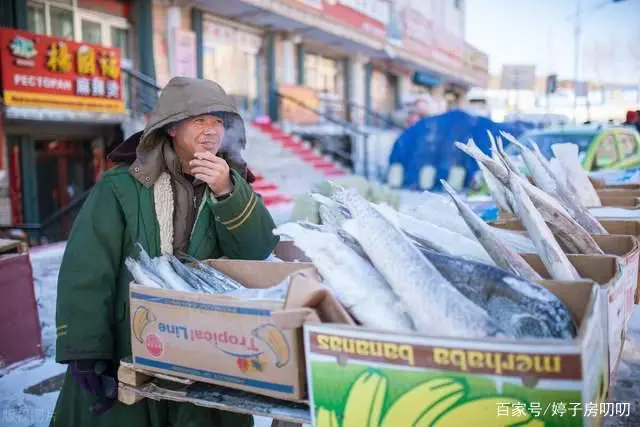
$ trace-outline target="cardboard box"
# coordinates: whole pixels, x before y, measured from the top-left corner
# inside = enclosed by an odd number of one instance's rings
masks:
[[[319,286],[312,264],[257,261],[213,260],[208,262],[217,269],[250,288],[265,288],[273,286],[290,276],[289,292],[285,301],[246,300],[222,295],[182,292],[145,287],[134,283],[130,287],[130,300],[133,362],[147,370],[230,387],[284,399],[297,401],[306,399],[306,390],[301,326],[307,319],[350,319],[342,307],[331,294]]]
[[[607,305],[607,336],[609,356],[609,380],[611,385],[615,380],[615,376],[620,360],[624,341],[626,322],[626,316],[623,297],[622,266],[616,256],[567,255],[569,260],[583,279],[592,280],[600,285],[606,297]],[[545,279],[549,279],[550,275],[538,254],[521,254],[526,261]]]
[[[602,194],[599,193],[599,197],[601,202],[601,207],[614,207],[630,209],[640,209],[640,197],[633,192],[632,193],[622,192],[609,192]],[[588,206],[590,209],[597,208],[597,207]]]
[[[598,403],[604,402],[608,387],[608,373],[605,329],[606,311],[603,291],[591,282],[565,282],[544,281],[540,282],[564,301],[579,325],[578,337],[572,340],[551,340],[457,339],[438,335],[426,336],[379,331],[351,325],[305,323],[304,329],[305,354],[313,425],[339,425],[335,420],[343,420],[343,425],[365,425],[360,420],[366,420],[368,425],[400,426],[436,424],[446,426],[539,425],[588,426],[603,425]],[[556,414],[554,408],[561,406],[567,410],[563,416]]]
[[[640,188],[611,188],[607,187],[607,188],[596,190],[600,198],[605,197],[640,197]]]
[[[606,254],[612,254],[620,257],[620,261],[623,266],[623,276],[621,280],[625,285],[624,289],[625,313],[625,322],[628,323],[632,313],[634,303],[640,303],[640,277],[639,273],[640,265],[640,221],[636,220],[632,220],[600,219],[599,221],[610,235],[594,236],[594,238]],[[500,220],[491,224],[496,227],[518,231],[526,232],[520,221],[514,218],[507,220]],[[632,235],[633,239],[627,237]]]
[[[588,177],[596,190],[640,190],[640,184],[636,183],[616,184],[608,185],[603,181],[592,177]]]

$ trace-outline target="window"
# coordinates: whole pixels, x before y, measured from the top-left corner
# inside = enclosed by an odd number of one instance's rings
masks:
[[[127,29],[112,27],[111,30],[111,46],[113,47],[120,48],[123,58],[129,58],[128,33]]]
[[[102,44],[102,27],[99,22],[95,22],[90,20],[82,19],[81,24],[81,33],[82,41],[89,43]]]
[[[619,142],[622,153],[622,157],[625,158],[632,155],[636,153],[637,149],[637,142],[633,134],[624,132],[618,134],[617,138]]]
[[[31,32],[39,34],[46,34],[45,14],[45,10],[44,5],[35,3],[31,4],[31,2],[28,6],[27,10],[28,30]]]
[[[618,157],[616,149],[616,144],[613,135],[606,135],[602,140],[599,145],[597,149],[595,158],[594,163],[594,169],[600,169],[605,168],[618,160]]]
[[[53,36],[74,39],[74,32],[73,11],[66,9],[51,6],[49,7],[50,23],[50,34]]]

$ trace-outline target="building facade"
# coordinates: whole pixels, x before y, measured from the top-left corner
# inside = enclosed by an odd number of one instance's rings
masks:
[[[144,54],[144,41],[151,32],[151,0],[0,0],[0,41],[3,50],[0,56],[2,99],[0,109],[0,225],[33,224],[46,224],[92,187],[105,169],[105,155],[108,147],[122,139],[122,125],[132,115],[128,103],[130,84],[123,72],[124,68],[149,69],[150,60]],[[64,225],[67,233],[72,223],[71,217]]]
[[[267,114],[274,120],[296,121],[280,108],[283,96],[293,96],[326,114],[353,121],[375,125],[375,116],[389,114],[416,95],[427,93],[448,108],[460,105],[467,90],[475,86],[486,87],[488,75],[488,56],[466,43],[464,31],[465,4],[463,0],[205,0],[186,2],[156,0],[153,6],[155,68],[160,85],[176,74],[190,75],[217,80],[236,98],[241,109],[252,116]]]
[[[459,105],[468,88],[487,86],[488,57],[464,41],[465,0],[35,0],[0,0],[0,25],[2,33],[2,99],[0,121],[0,225],[44,223],[94,184],[105,168],[105,154],[111,145],[122,139],[127,123],[152,107],[149,103],[136,104],[137,91],[132,85],[141,78],[161,87],[173,76],[181,75],[217,80],[236,101],[240,110],[250,118],[267,115],[276,122],[314,125],[323,117],[333,117],[371,126],[384,126],[382,119],[412,98],[426,93],[448,108]],[[102,55],[111,55],[113,69],[109,75],[102,67]],[[300,108],[291,108],[291,99],[320,112],[321,116]],[[51,60],[53,45],[59,58],[71,58],[61,65]],[[9,49],[17,36],[23,46],[14,52]],[[37,53],[30,59],[18,55],[31,55],[29,42]],[[153,84],[146,88],[158,94]],[[131,72],[141,76],[132,81]]]

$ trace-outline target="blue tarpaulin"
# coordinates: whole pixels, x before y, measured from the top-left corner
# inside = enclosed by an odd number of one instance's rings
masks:
[[[447,179],[451,166],[460,165],[466,170],[464,186],[468,187],[478,167],[473,159],[454,146],[454,142],[459,141],[465,144],[469,138],[473,139],[483,152],[490,155],[490,143],[487,133],[487,129],[496,136],[503,130],[512,134],[517,137],[526,129],[522,124],[513,127],[510,123],[496,123],[485,117],[473,115],[461,110],[453,110],[444,114],[422,119],[404,131],[396,141],[392,150],[389,164],[402,164],[404,171],[404,177],[403,188],[419,189],[418,182],[420,171],[424,166],[432,165],[436,170],[435,186],[429,190],[436,190],[440,189],[439,179]]]

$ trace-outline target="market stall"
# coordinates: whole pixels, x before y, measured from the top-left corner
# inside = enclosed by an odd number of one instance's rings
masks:
[[[595,209],[636,195],[629,189],[613,196],[595,189],[577,160],[577,150],[560,150],[551,162],[504,132],[500,135],[519,147],[531,176],[525,176],[505,158],[501,140],[490,135],[493,157],[486,156],[472,141],[455,146],[476,161],[502,214],[497,222],[487,223],[444,181],[445,194],[425,193],[417,205],[399,209],[367,199],[360,191],[333,185],[328,192],[310,195],[320,221],[290,221],[273,230],[282,239],[269,261],[178,259],[168,254],[154,259],[143,253],[127,264],[136,282],[129,287],[133,358],[122,363],[119,375],[121,401],[131,403],[142,397],[191,402],[198,405],[272,417],[277,422],[322,426],[483,425],[596,425],[639,416],[622,400],[638,398],[628,380],[636,375],[638,353],[627,349],[637,345],[636,304],[640,250],[638,221],[596,216]],[[638,213],[635,203],[621,208]]]

